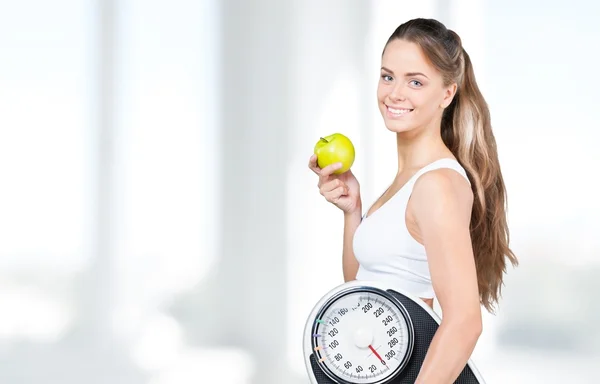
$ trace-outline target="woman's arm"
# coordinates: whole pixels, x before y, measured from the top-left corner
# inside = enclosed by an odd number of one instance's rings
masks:
[[[426,173],[417,180],[410,201],[412,217],[414,218],[418,231],[426,250],[433,286],[443,314],[441,323],[432,341],[416,382],[418,384],[444,384],[453,383],[464,368],[473,351],[482,329],[482,322],[476,271],[470,235],[470,223],[473,195],[467,181],[453,170],[441,169]]]
[[[343,240],[342,263],[343,276],[345,282],[355,280],[359,265],[355,257],[353,250],[353,240],[354,234],[362,218],[362,204],[360,194],[360,187],[358,181],[350,169],[340,175],[334,175],[334,171],[342,167],[341,163],[330,164],[322,169],[317,165],[317,155],[312,155],[309,160],[309,168],[320,177],[318,185],[321,194],[325,197],[327,201],[335,205],[344,212],[344,229]]]
[[[355,232],[362,220],[362,208],[360,202],[357,208],[354,212],[348,213],[344,213],[344,223],[343,246],[342,264],[344,280],[346,282],[355,280],[359,266],[359,264],[355,257],[353,249],[353,240]]]

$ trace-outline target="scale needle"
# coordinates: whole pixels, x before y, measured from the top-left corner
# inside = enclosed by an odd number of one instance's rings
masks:
[[[372,345],[369,345],[370,350],[371,350],[376,357],[385,365],[385,363],[381,357],[375,349],[374,349]]]

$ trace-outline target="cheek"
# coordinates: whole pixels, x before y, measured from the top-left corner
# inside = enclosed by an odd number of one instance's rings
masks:
[[[385,87],[380,84],[379,84],[377,88],[377,99],[380,103],[381,102],[385,99],[386,94]]]
[[[440,103],[436,95],[430,94],[422,93],[417,95],[415,101],[418,105],[422,111],[428,114],[435,112]]]

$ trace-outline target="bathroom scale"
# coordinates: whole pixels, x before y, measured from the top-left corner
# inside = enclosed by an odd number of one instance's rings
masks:
[[[384,283],[365,281],[351,281],[338,286],[328,292],[316,303],[305,324],[303,340],[303,353],[306,367],[311,384],[403,384],[414,383],[425,358],[429,346],[441,322],[440,317],[421,299],[401,290],[392,288]],[[470,359],[454,383],[458,384],[486,384]]]

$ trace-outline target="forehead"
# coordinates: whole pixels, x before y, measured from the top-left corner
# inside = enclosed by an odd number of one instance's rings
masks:
[[[397,39],[393,39],[387,46],[382,57],[382,66],[386,67],[395,72],[422,72],[429,76],[430,74],[434,76],[435,69],[427,58],[422,50],[417,44],[405,40]]]

